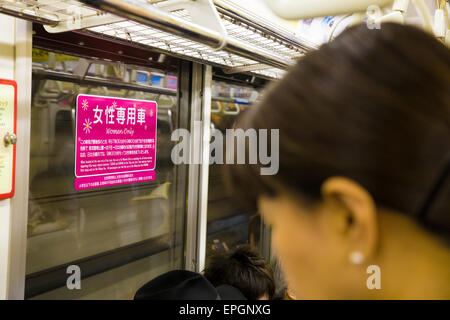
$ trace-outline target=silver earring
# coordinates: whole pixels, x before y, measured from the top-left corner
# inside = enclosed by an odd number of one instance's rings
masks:
[[[360,265],[364,262],[365,258],[364,254],[362,252],[358,251],[354,251],[350,253],[349,258],[350,262],[355,265]]]

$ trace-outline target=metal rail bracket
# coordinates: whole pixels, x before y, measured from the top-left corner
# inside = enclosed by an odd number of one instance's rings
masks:
[[[193,21],[202,27],[215,31],[221,35],[221,43],[213,50],[222,50],[227,44],[228,33],[212,0],[170,0],[155,2],[151,0],[147,0],[148,4],[159,8],[169,13],[185,10],[189,13]],[[57,33],[84,29],[106,25],[128,20],[109,13],[97,11],[95,15],[86,16],[83,12],[83,8],[78,6],[69,6],[66,11],[71,15],[71,19],[61,20],[56,24],[48,25],[44,25],[45,30],[50,33]]]
[[[221,36],[221,42],[215,50],[222,50],[227,44],[228,33],[220,17],[216,7],[213,2],[213,0],[168,0],[154,4],[159,8],[171,13],[177,11],[184,10],[188,11],[193,21],[203,27],[218,32]]]
[[[117,22],[125,21],[126,19],[116,16],[112,14],[99,12],[95,15],[87,17],[83,16],[81,8],[76,6],[73,6],[68,9],[72,15],[72,19],[68,19],[63,21],[58,22],[56,25],[44,25],[45,30],[50,33],[58,33],[71,31],[95,27]]]

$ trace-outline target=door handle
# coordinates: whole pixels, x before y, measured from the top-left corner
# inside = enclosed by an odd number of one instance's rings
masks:
[[[8,147],[10,145],[15,145],[17,142],[17,136],[13,133],[9,133],[8,131],[5,135],[3,140],[4,140],[5,147]]]

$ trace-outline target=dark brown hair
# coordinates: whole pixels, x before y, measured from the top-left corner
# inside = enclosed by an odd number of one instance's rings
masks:
[[[267,294],[270,300],[274,294],[275,285],[272,268],[268,262],[254,249],[248,245],[243,245],[233,250],[214,252],[210,258],[203,275],[216,287],[226,284],[234,287],[240,290],[245,297],[249,300],[256,300]]]
[[[260,165],[234,165],[226,167],[228,180],[231,189],[255,209],[260,194],[275,195],[282,188],[315,199],[320,198],[320,187],[327,178],[333,176],[345,176],[358,182],[370,192],[378,205],[390,208],[418,218],[420,209],[449,160],[450,153],[450,49],[430,35],[414,27],[388,23],[382,25],[380,30],[369,30],[364,24],[347,30],[335,40],[306,55],[289,71],[283,79],[269,88],[263,101],[240,118],[236,126],[244,129],[279,129],[280,138],[279,173],[273,176],[260,176]],[[435,211],[429,214],[437,224],[450,226],[448,177],[441,186],[434,207]]]

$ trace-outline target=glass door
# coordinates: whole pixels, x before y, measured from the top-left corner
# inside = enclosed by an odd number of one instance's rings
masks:
[[[263,228],[259,215],[255,212],[249,212],[240,205],[229,193],[225,185],[222,173],[223,164],[212,164],[209,169],[208,215],[207,228],[207,235],[206,258],[210,255],[213,250],[225,250],[234,248],[239,245],[248,243],[263,253],[263,244],[261,243]],[[259,96],[258,90],[249,86],[241,86],[218,81],[214,81],[212,88],[211,121],[212,128],[218,130],[225,136],[227,129],[231,129],[234,123],[240,114],[252,106]]]
[[[29,209],[27,255],[26,298],[45,299],[131,299],[138,288],[146,282],[164,272],[183,267],[183,256],[184,222],[186,182],[180,173],[185,167],[173,165],[170,157],[173,144],[170,138],[172,131],[180,127],[180,111],[177,92],[177,73],[168,74],[160,70],[147,69],[130,65],[114,65],[105,60],[91,63],[83,80],[76,73],[84,61],[80,58],[34,49],[33,56],[33,81],[29,191]],[[156,181],[80,191],[74,189],[76,97],[79,93],[109,97],[156,101],[158,105],[157,120]],[[72,265],[79,266],[82,275],[81,290],[68,290],[66,286],[67,268]]]

